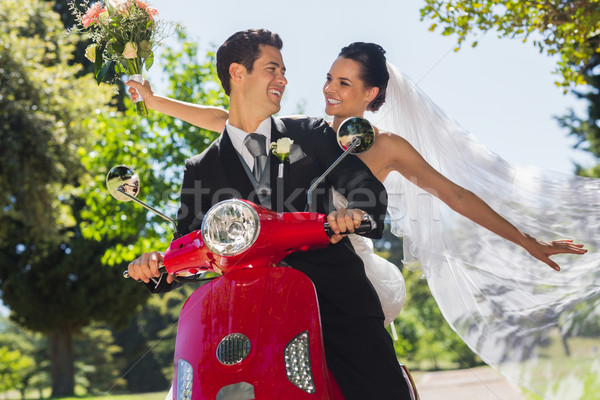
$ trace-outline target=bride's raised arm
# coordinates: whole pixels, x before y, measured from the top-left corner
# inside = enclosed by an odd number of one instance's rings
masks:
[[[124,83],[130,87],[129,91],[134,102],[139,100],[140,93],[143,98],[148,108],[182,120],[198,127],[217,132],[222,132],[228,117],[228,111],[217,107],[201,105],[175,100],[167,97],[155,95],[150,84],[146,79],[142,84],[131,80]]]
[[[380,165],[381,172],[397,171],[408,180],[422,189],[440,199],[454,211],[460,214],[496,234],[524,248],[534,257],[558,271],[560,267],[548,257],[560,253],[583,254],[587,252],[581,244],[575,244],[570,240],[543,241],[536,239],[521,231],[487,205],[482,199],[472,192],[456,184],[433,168],[414,148],[410,143],[403,138],[394,134],[380,133],[378,137],[377,144],[371,151],[375,150],[371,156],[379,160],[385,160],[386,165]],[[369,165],[368,160],[363,160]]]

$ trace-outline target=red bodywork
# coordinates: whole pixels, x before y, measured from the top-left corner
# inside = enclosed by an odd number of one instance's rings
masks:
[[[167,271],[176,274],[191,270],[223,272],[222,276],[202,286],[191,295],[181,310],[175,352],[175,379],[179,359],[184,359],[193,366],[192,399],[215,399],[230,387],[243,382],[251,384],[255,399],[344,399],[342,394],[326,366],[317,298],[313,283],[302,273],[292,268],[276,266],[282,259],[293,252],[328,246],[330,240],[323,228],[326,216],[314,213],[277,213],[245,201],[257,210],[260,220],[260,230],[257,240],[248,250],[235,256],[223,257],[213,253],[205,246],[200,230],[193,232],[173,242],[165,254],[164,261]],[[302,332],[308,332],[310,347],[310,360],[315,392],[310,394],[294,385],[286,375],[284,352],[287,345]],[[234,365],[225,365],[218,360],[216,354],[218,345],[224,337],[233,333],[241,333],[250,340],[251,348],[246,358]],[[177,385],[175,380],[173,399],[177,399]]]

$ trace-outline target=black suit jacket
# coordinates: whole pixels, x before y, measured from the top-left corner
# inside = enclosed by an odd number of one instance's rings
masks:
[[[204,215],[211,206],[224,199],[235,198],[247,199],[258,203],[254,188],[228,135],[226,131],[201,154],[193,157],[186,162],[181,194],[181,207],[178,213],[178,233],[183,234],[199,229]],[[324,120],[315,118],[287,119],[272,118],[271,142],[285,136],[293,139],[295,145],[300,145],[305,156],[290,164],[286,163],[282,188],[277,182],[279,162],[272,154],[270,164],[271,171],[272,208],[277,211],[304,211],[306,204],[306,192],[311,185],[339,156],[342,152],[337,143],[334,132]],[[347,238],[339,243],[320,250],[292,254],[285,261],[293,267],[307,274],[313,280],[319,296],[324,296],[339,308],[352,315],[382,316],[381,307],[377,296],[365,274],[362,260],[356,255]],[[358,157],[349,156],[333,170],[319,189],[320,194],[317,198],[317,211],[324,213],[332,212],[330,186],[334,187],[348,198],[348,208],[359,208],[370,214],[377,222],[377,228],[371,233],[370,237],[381,237],[386,209],[387,195],[382,185]]]

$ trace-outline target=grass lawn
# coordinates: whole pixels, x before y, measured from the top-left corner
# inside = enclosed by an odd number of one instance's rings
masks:
[[[168,392],[157,392],[153,393],[134,394],[120,395],[112,395],[92,397],[76,397],[60,398],[60,400],[79,400],[83,399],[88,400],[99,400],[103,399],[118,400],[164,400]]]
[[[164,400],[168,392],[164,391],[164,392],[145,393],[139,394],[109,395],[90,396],[74,397],[69,397],[53,398],[53,400]],[[8,394],[8,397],[3,397],[7,394],[0,394],[0,399],[5,399],[16,400],[21,398],[17,392]],[[39,396],[28,396],[27,399],[30,400],[37,400]]]

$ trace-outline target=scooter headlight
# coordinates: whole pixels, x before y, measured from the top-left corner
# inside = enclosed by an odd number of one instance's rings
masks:
[[[203,221],[201,229],[204,241],[208,248],[213,252],[222,256],[230,256],[238,254],[246,250],[255,242],[260,230],[260,223],[258,214],[254,208],[248,204],[239,200],[225,200],[212,207],[207,213]]]
[[[193,369],[193,367],[186,361],[179,358],[177,368],[177,400],[190,400],[192,397]]]

